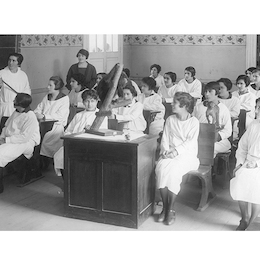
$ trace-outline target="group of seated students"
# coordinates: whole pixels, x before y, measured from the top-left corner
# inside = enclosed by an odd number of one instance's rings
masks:
[[[203,92],[204,96],[200,97],[201,86],[195,78],[195,69],[188,66],[185,70],[185,79],[174,85],[168,83],[171,73],[165,73],[165,85],[158,86],[158,91],[165,100],[170,97],[173,97],[172,108],[173,114],[166,120],[161,141],[160,155],[155,170],[157,187],[160,192],[163,204],[163,208],[158,217],[158,222],[163,222],[169,225],[174,223],[176,216],[174,208],[175,201],[180,189],[182,178],[187,172],[198,169],[199,163],[197,156],[198,148],[199,123],[214,123],[216,126],[216,132],[214,150],[214,157],[219,153],[226,152],[231,149],[230,137],[238,138],[236,135],[237,122],[235,121],[241,114],[246,116],[243,117],[245,131],[240,137],[236,154],[236,167],[234,170],[234,177],[231,181],[230,186],[230,193],[232,198],[238,202],[241,213],[241,220],[236,230],[246,230],[254,220],[260,212],[260,128],[259,120],[260,116],[260,100],[259,96],[260,82],[260,69],[256,68],[250,68],[246,70],[245,75],[238,76],[236,80],[237,91],[231,92],[232,86],[232,82],[226,78],[222,78],[216,81],[207,83]],[[154,77],[154,72],[151,72],[151,77]]]
[[[158,222],[164,222],[168,225],[174,223],[176,216],[174,205],[179,192],[182,178],[186,173],[199,168],[198,149],[199,123],[210,123],[216,125],[216,133],[214,151],[214,157],[219,153],[228,151],[231,147],[229,139],[236,127],[233,119],[237,118],[245,110],[245,132],[240,139],[236,155],[237,163],[235,170],[236,177],[231,181],[231,195],[233,199],[238,200],[242,218],[237,230],[244,230],[249,226],[260,211],[260,192],[258,188],[260,183],[260,126],[259,122],[260,114],[260,101],[258,93],[260,88],[260,69],[250,68],[246,71],[246,75],[240,75],[236,80],[237,91],[231,93],[232,83],[228,78],[222,78],[217,81],[207,83],[202,94],[202,83],[195,77],[196,73],[195,69],[190,66],[184,69],[184,78],[176,84],[176,75],[173,71],[165,73],[163,78],[160,74],[161,67],[155,64],[150,67],[151,75],[143,78],[139,87],[135,82],[129,79],[130,73],[129,69],[123,69],[127,80],[118,99],[122,100],[124,105],[112,107],[110,118],[125,121],[123,131],[127,133],[132,131],[142,133],[146,128],[147,124],[143,114],[143,110],[158,111],[153,122],[149,125],[149,134],[158,136],[162,132],[160,147],[160,155],[155,168],[157,187],[160,191],[163,203],[163,208],[158,218]],[[54,158],[54,166],[56,174],[62,177],[64,165],[64,153],[62,136],[74,133],[80,133],[91,126],[96,117],[98,109],[99,97],[96,90],[101,84],[103,78],[108,76],[104,73],[97,73],[96,83],[90,89],[85,86],[83,74],[76,72],[70,74],[70,91],[67,96],[63,91],[65,84],[59,76],[52,76],[48,83],[48,93],[33,111],[29,108],[33,98],[28,93],[17,93],[13,103],[15,110],[5,123],[0,136],[0,193],[4,191],[3,180],[3,169],[7,164],[23,154],[28,158],[32,155],[34,147],[40,143],[39,120],[50,119],[56,120],[51,130],[45,134],[41,144],[40,154],[47,165],[48,158]],[[165,117],[165,103],[171,103],[171,116]],[[72,107],[79,107],[83,110],[70,117],[70,111]],[[101,126],[104,130],[108,128],[108,120],[106,117]],[[248,206],[251,202],[251,212],[249,215]]]

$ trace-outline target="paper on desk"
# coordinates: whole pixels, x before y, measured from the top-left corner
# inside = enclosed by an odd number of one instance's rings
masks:
[[[92,139],[102,140],[111,141],[131,141],[135,139],[139,138],[143,136],[145,136],[146,135],[142,133],[138,133],[132,132],[130,134],[130,138],[127,139],[126,136],[126,134],[111,136],[103,136],[97,135],[86,133],[79,134],[74,136],[74,137]]]

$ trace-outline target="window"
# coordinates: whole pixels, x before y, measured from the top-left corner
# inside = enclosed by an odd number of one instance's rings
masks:
[[[110,34],[106,35],[89,35],[88,41],[89,47],[89,52],[118,52],[118,35],[115,35]]]

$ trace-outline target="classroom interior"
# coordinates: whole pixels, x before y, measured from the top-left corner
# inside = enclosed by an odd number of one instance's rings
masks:
[[[125,68],[129,68],[131,73],[130,78],[139,83],[143,77],[149,76],[150,65],[156,63],[162,67],[162,73],[173,70],[177,75],[177,81],[183,78],[184,67],[192,66],[196,69],[196,76],[201,82],[205,83],[225,77],[230,79],[234,84],[237,76],[243,74],[248,67],[260,65],[260,35],[238,35],[140,35],[0,35],[0,54],[1,68],[5,67],[7,54],[13,51],[19,52],[25,57],[21,67],[28,76],[32,93],[33,102],[31,106],[33,110],[46,94],[48,81],[51,76],[57,75],[65,80],[69,67],[77,61],[76,55],[79,49],[84,48],[91,52],[88,61],[96,67],[97,72],[108,72],[117,63],[123,63]],[[44,178],[38,180],[23,187],[17,187],[17,179],[15,175],[5,176],[5,191],[0,196],[1,217],[0,230],[5,231],[122,231],[134,230],[126,227],[106,224],[66,217],[64,215],[63,182],[62,178],[56,176],[51,164],[48,169],[43,172]],[[201,194],[201,187],[195,178],[188,183],[184,184],[178,197],[176,205],[177,215],[176,222],[171,226],[164,225],[156,222],[155,215],[151,215],[136,231],[234,231],[239,221],[239,209],[236,201],[232,200],[229,191],[229,182],[222,173],[226,165],[222,165],[220,174],[215,176],[213,180],[213,186],[217,196],[207,209],[201,212],[195,210]],[[254,225],[250,226],[250,230],[260,230],[260,218],[256,218]],[[229,159],[229,172],[233,170],[235,163],[234,152]],[[156,213],[161,211],[161,203],[156,206]],[[237,88],[233,85],[234,90]]]

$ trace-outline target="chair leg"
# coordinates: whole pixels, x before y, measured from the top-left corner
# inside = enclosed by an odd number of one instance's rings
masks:
[[[216,196],[216,195],[213,189],[212,182],[211,172],[210,172],[205,176],[201,177],[202,189],[201,199],[199,205],[197,209],[199,211],[204,211],[212,202]]]

